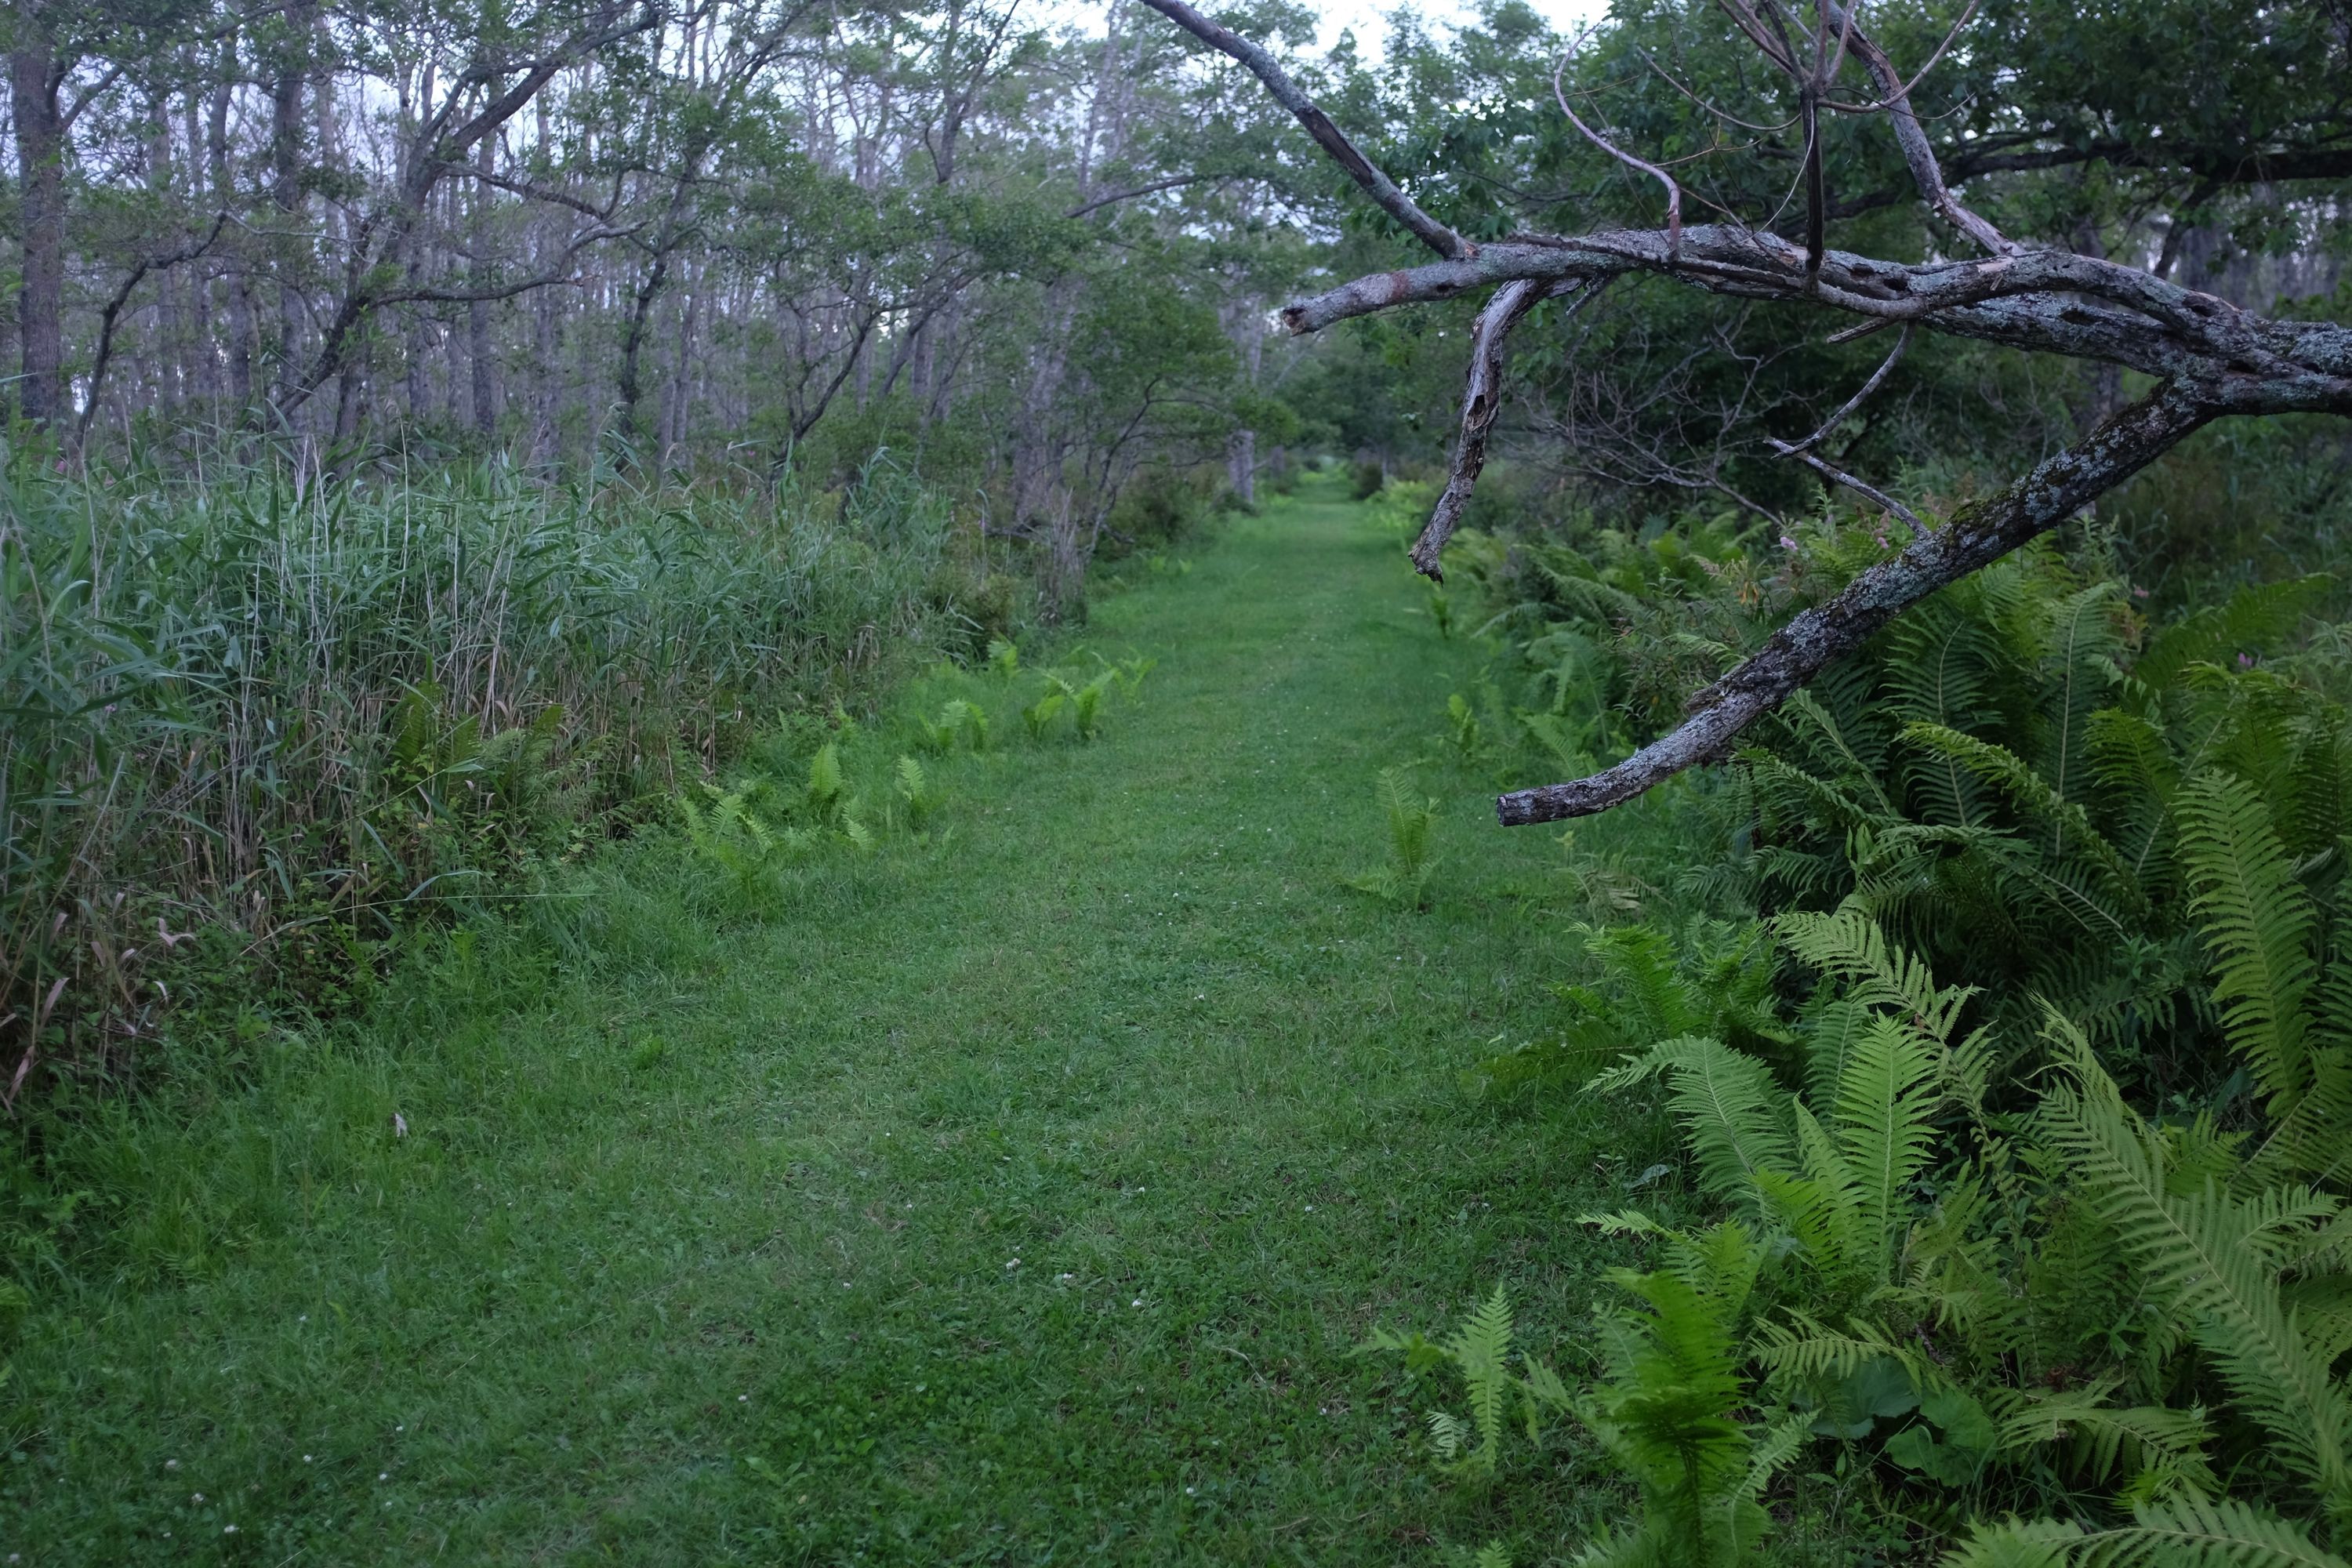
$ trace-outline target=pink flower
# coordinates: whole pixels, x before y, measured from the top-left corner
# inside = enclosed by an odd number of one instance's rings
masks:
[[[1780,544],[1784,550],[1794,552],[1798,547],[1797,542],[1792,536],[1783,533],[1779,540]]]

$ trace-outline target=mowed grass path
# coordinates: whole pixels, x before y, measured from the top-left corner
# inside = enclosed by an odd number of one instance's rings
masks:
[[[1628,1133],[1571,1093],[1482,1104],[1460,1080],[1491,1039],[1539,1033],[1575,938],[1529,893],[1559,858],[1547,837],[1496,829],[1479,782],[1421,770],[1446,806],[1430,911],[1400,915],[1339,885],[1385,855],[1377,771],[1427,751],[1474,653],[1440,638],[1395,545],[1333,492],[1310,489],[1198,551],[1195,569],[1101,601],[1087,643],[1160,661],[1094,744],[1021,745],[948,767],[947,835],[830,854],[765,918],[697,916],[681,850],[662,843],[621,851],[569,957],[518,938],[458,942],[360,1029],[263,1048],[238,1089],[126,1117],[87,1159],[132,1215],[114,1266],[50,1281],[22,1330],[10,1399],[31,1433],[0,1470],[0,1536],[28,1563],[1432,1563],[1434,1538],[1555,1547],[1574,1467],[1539,1466],[1492,1498],[1434,1476],[1416,1435],[1436,1388],[1352,1352],[1374,1321],[1442,1331],[1496,1281],[1509,1281],[1538,1346],[1569,1359],[1608,1252],[1570,1218],[1624,1200],[1611,1179]]]

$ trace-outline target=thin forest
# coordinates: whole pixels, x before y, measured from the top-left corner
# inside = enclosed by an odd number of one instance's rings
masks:
[[[1388,1563],[1441,1568],[2352,1568],[2352,9],[2335,0],[1496,0],[1427,9],[1097,0],[16,0],[0,30],[0,1557],[9,1563]]]

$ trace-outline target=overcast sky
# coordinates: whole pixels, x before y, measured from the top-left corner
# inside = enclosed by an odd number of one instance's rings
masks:
[[[1397,8],[1395,0],[1323,0],[1315,6],[1324,18],[1319,42],[1328,48],[1344,30],[1353,29],[1363,58],[1379,59],[1387,30],[1385,15]],[[1033,18],[1041,13],[1099,36],[1104,24],[1106,8],[1100,0],[1032,0],[1038,9],[1030,13]],[[1533,8],[1563,30],[1606,15],[1610,0],[1528,0]],[[1459,24],[1475,14],[1475,0],[1420,0],[1411,7],[1439,28]],[[1216,0],[1195,0],[1201,8],[1214,13]]]
[[[1395,8],[1395,0],[1323,0],[1317,6],[1325,21],[1319,42],[1328,47],[1343,30],[1352,28],[1366,58],[1376,58],[1387,30],[1383,17]],[[1607,14],[1609,0],[1530,0],[1533,8],[1562,31]],[[1475,15],[1476,5],[1452,0],[1425,0],[1412,7],[1428,21],[1440,26],[1455,25]]]

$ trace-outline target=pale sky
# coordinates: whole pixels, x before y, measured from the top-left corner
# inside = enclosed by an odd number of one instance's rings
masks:
[[[1318,42],[1328,49],[1343,30],[1354,30],[1360,57],[1369,61],[1380,59],[1387,29],[1385,16],[1398,7],[1395,0],[1322,0],[1313,7],[1320,12],[1324,23]],[[1533,8],[1562,31],[1594,21],[1607,14],[1610,0],[1528,0]],[[1106,9],[1101,0],[1033,0],[1038,14],[1074,23],[1083,31],[1100,35]],[[1476,5],[1460,0],[1416,0],[1412,8],[1439,31],[1472,17]],[[1193,0],[1202,9],[1214,13],[1214,0]]]
[[[1363,58],[1377,60],[1386,31],[1385,16],[1396,8],[1394,0],[1322,0],[1316,7],[1324,18],[1319,42],[1328,48],[1343,30],[1353,28]],[[1610,0],[1530,0],[1531,7],[1562,31],[1589,23],[1607,14]],[[1412,8],[1437,28],[1462,23],[1475,15],[1476,6],[1455,0],[1422,0]]]

